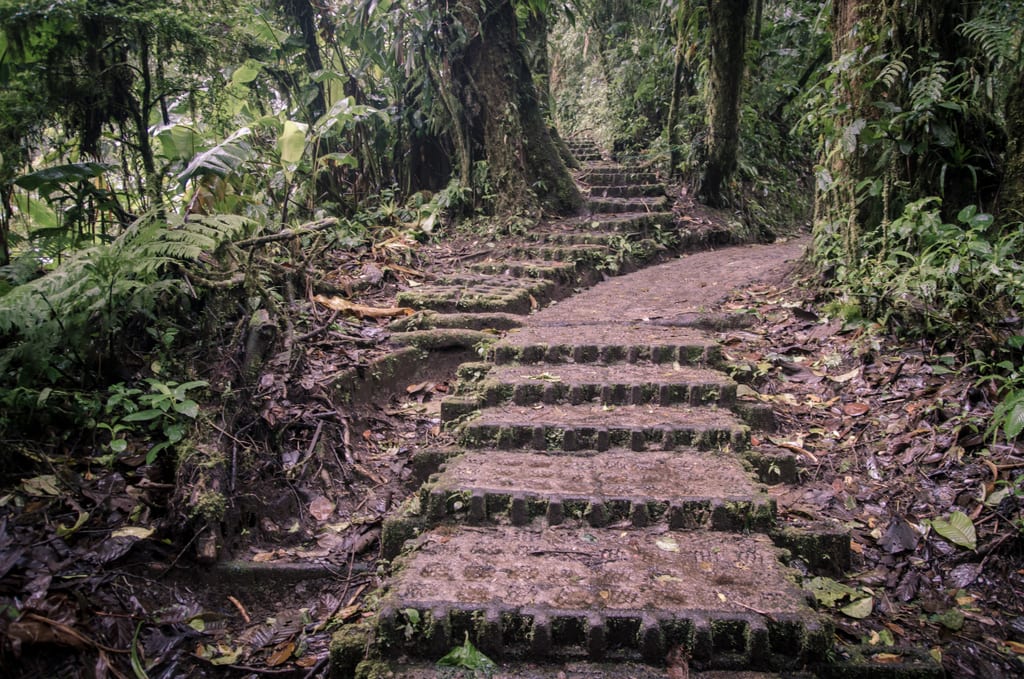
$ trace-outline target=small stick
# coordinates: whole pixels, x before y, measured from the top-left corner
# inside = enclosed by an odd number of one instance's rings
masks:
[[[227,598],[236,608],[242,617],[244,621],[247,625],[251,623],[251,619],[245,608],[241,602],[236,598],[234,596],[228,595]]]

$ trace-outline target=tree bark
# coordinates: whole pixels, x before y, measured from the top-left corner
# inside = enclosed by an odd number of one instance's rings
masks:
[[[693,75],[687,63],[686,53],[689,48],[686,40],[692,9],[690,0],[683,0],[673,19],[676,30],[676,38],[671,96],[669,110],[666,123],[666,137],[670,152],[670,160],[669,175],[674,177],[679,175],[681,155],[678,125],[682,112],[683,97],[693,96]]]
[[[707,153],[700,194],[702,200],[709,205],[722,208],[727,202],[725,187],[736,166],[739,142],[739,121],[742,84],[751,0],[709,0],[709,41],[711,48],[709,88],[707,115],[709,130]]]
[[[1007,130],[1009,141],[1007,149],[1005,173],[999,191],[999,196],[996,209],[1002,223],[1007,224],[1024,221],[1024,70],[1020,70],[1007,100],[1006,112]]]
[[[323,66],[317,32],[316,17],[314,10],[309,0],[281,0],[281,6],[284,12],[297,26],[300,30],[305,48],[304,56],[308,73],[312,74],[322,70]],[[321,82],[312,82],[317,91],[309,105],[308,114],[310,124],[315,122],[326,113],[326,103],[324,89]]]
[[[495,209],[502,213],[529,211],[542,207],[550,212],[565,213],[577,210],[582,205],[582,199],[552,139],[541,110],[520,39],[517,21],[512,5],[508,0],[484,0],[479,3],[470,3],[453,6],[453,17],[465,31],[467,44],[450,58],[452,85],[470,143],[470,152],[474,161],[487,160],[490,183],[496,192]]]

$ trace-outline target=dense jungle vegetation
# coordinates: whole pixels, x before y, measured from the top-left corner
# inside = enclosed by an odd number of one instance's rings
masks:
[[[125,516],[162,515],[168,536],[215,559],[218,543],[239,526],[233,492],[277,463],[259,459],[285,446],[287,423],[270,418],[252,398],[261,366],[276,360],[285,374],[313,361],[302,343],[323,329],[305,304],[315,291],[359,292],[324,273],[328,269],[359,271],[369,256],[387,252],[398,269],[414,264],[418,246],[468,231],[509,233],[581,207],[563,137],[589,136],[621,157],[642,157],[693,197],[764,237],[805,228],[813,234],[813,279],[834,316],[897,334],[968,363],[980,397],[998,404],[984,437],[1011,445],[1024,430],[1024,6],[1020,0],[482,0],[476,3],[435,0],[137,0],[0,0],[0,431],[3,484],[0,507],[62,496],[64,468],[86,475],[125,466],[170,489],[155,503],[121,508]],[[90,526],[87,509],[68,504],[66,536]],[[16,620],[32,605],[0,612]]]

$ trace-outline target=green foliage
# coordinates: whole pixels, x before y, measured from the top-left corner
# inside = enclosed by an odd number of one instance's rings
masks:
[[[202,254],[215,251],[222,243],[245,233],[248,223],[243,217],[213,216],[183,220],[176,218],[160,219],[153,217],[139,220],[110,244],[85,249],[50,273],[12,288],[0,298],[0,335],[5,341],[0,353],[0,383],[13,386],[77,384],[103,373],[103,365],[114,359],[120,338],[137,318],[154,318],[161,308],[179,303],[192,293],[185,280],[176,274],[176,268],[198,261]]]
[[[480,651],[470,642],[468,633],[466,633],[463,645],[456,647],[438,661],[437,665],[444,667],[457,667],[487,674],[492,672],[498,668],[493,661]]]
[[[152,464],[163,450],[173,447],[183,440],[189,426],[199,415],[199,404],[190,397],[190,392],[210,385],[205,381],[191,381],[180,384],[174,381],[164,381],[154,378],[147,378],[148,392],[120,384],[113,385],[110,389],[111,394],[104,407],[104,414],[111,419],[97,424],[97,429],[108,431],[112,437],[108,445],[113,454],[123,453],[129,447],[126,435],[134,432],[139,426],[153,438],[153,445],[148,449],[145,459],[147,464]]]

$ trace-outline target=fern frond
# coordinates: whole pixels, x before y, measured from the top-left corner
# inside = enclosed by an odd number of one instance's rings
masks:
[[[884,84],[886,88],[891,89],[901,80],[905,78],[908,70],[906,62],[902,58],[897,58],[887,63],[879,73],[878,80]]]
[[[944,99],[944,92],[948,78],[949,62],[938,61],[917,72],[920,77],[912,87],[910,94],[911,109],[918,111],[926,110]]]
[[[960,33],[971,42],[976,45],[986,59],[996,66],[1007,60],[1013,59],[1014,53],[1014,43],[1020,40],[1019,32],[1020,28],[993,13],[985,13],[966,22],[959,27]]]

